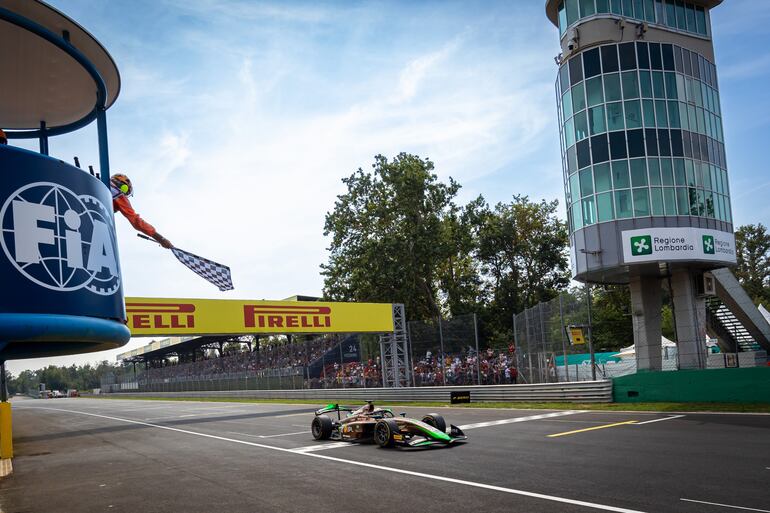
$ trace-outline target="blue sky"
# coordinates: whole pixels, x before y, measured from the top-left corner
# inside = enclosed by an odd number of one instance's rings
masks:
[[[433,159],[440,178],[453,177],[462,184],[461,202],[482,194],[490,202],[507,201],[515,194],[558,201],[564,218],[563,195],[554,91],[559,32],[545,17],[543,0],[460,2],[265,2],[229,0],[51,0],[52,4],[83,25],[101,41],[115,59],[122,76],[122,93],[108,115],[112,168],[130,175],[135,183],[134,208],[178,246],[232,266],[236,291],[222,294],[180,265],[171,255],[138,238],[125,220],[117,220],[126,295],[140,296],[278,299],[297,294],[319,294],[323,285],[318,266],[325,261],[327,241],[322,234],[324,216],[343,189],[340,179],[360,167],[369,168],[376,153],[393,156],[402,150]],[[761,153],[768,144],[770,116],[770,49],[766,41],[770,2],[730,0],[713,11],[713,23],[735,224],[770,223],[770,176]],[[77,154],[84,163],[98,164],[95,126],[51,141],[51,153],[66,160]],[[113,352],[65,358],[11,362],[11,371],[115,357]],[[147,343],[137,338],[122,350]]]

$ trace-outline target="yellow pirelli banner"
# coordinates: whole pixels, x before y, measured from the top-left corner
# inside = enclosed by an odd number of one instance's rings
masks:
[[[363,303],[243,300],[185,299],[173,298],[132,298],[126,298],[127,324],[134,337],[162,335],[172,336],[199,335],[306,333],[374,333],[393,332],[392,304]]]

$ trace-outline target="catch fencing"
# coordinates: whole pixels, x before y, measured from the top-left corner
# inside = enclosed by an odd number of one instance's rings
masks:
[[[408,322],[407,376],[411,387],[464,386],[559,383],[602,379],[635,372],[635,358],[610,357],[606,354],[597,355],[596,365],[591,366],[589,344],[571,344],[566,332],[569,326],[581,326],[590,340],[590,315],[587,295],[584,289],[562,294],[550,301],[539,304],[513,316],[510,339],[490,335],[475,314]],[[230,353],[209,349],[198,361],[182,362],[173,359],[139,365],[122,376],[103,379],[100,387],[105,393],[130,392],[177,393],[252,390],[374,389],[383,387],[380,347],[377,337],[370,335],[340,335],[310,338],[295,337],[285,342],[272,341]]]
[[[590,349],[587,344],[574,345],[569,342],[567,326],[580,327],[588,336],[589,316],[588,296],[580,291],[574,294],[561,294],[551,301],[540,303],[513,316],[513,330],[516,347],[516,363],[527,383],[550,383],[586,379],[593,375],[590,364]],[[569,356],[582,354],[587,355],[586,359],[582,359]]]
[[[596,352],[593,347],[593,328],[598,327],[592,318],[592,296],[586,287],[562,293],[552,300],[540,303],[513,316],[513,328],[516,347],[516,364],[522,381],[529,383],[549,383],[607,379],[635,373],[637,369],[636,355],[632,346],[623,351]],[[661,354],[663,371],[673,371],[679,369],[677,347],[669,341],[663,341]],[[571,340],[569,334],[572,328],[578,329],[583,335],[582,344],[579,340]]]

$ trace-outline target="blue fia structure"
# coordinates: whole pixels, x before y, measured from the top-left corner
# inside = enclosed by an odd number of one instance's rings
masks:
[[[105,110],[117,99],[121,80],[113,59],[95,38],[73,20],[40,0],[0,0],[0,115],[0,124],[11,143],[16,139],[38,139],[41,153],[0,144],[0,347],[0,363],[12,359],[80,353],[122,347],[131,336],[125,324],[125,306],[109,184],[109,164]],[[83,127],[97,120],[97,126],[101,177],[98,177],[48,155],[48,139]]]

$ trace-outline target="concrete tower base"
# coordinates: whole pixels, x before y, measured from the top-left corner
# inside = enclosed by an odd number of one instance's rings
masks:
[[[702,297],[698,297],[693,272],[688,269],[677,269],[672,271],[671,278],[672,299],[678,349],[678,369],[699,369],[705,367],[705,358],[706,320],[705,301]],[[662,341],[661,318],[662,295],[661,280],[660,276],[640,274],[631,277],[629,282],[631,301],[635,348],[638,371],[662,371]]]
[[[697,295],[694,276],[689,269],[678,269],[673,271],[671,276],[672,298],[678,346],[678,361],[680,369],[699,369],[705,367],[706,335],[706,322],[705,299]]]
[[[658,276],[651,276],[639,275],[631,277],[629,283],[630,291],[635,348],[638,371],[662,371],[662,342],[661,319],[662,296],[661,281]]]

